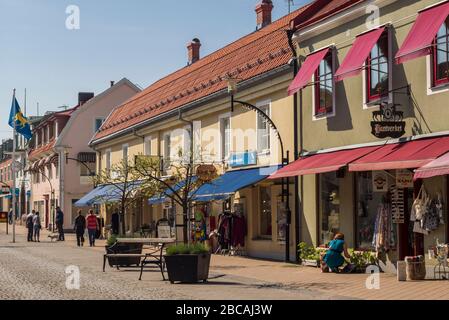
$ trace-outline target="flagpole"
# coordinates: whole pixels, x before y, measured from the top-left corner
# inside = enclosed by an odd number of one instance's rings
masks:
[[[15,167],[16,145],[16,122],[14,119],[13,124],[14,122],[13,129],[13,144],[12,159],[12,163],[11,167],[13,179],[12,197],[13,217],[13,243],[16,243],[16,234],[15,230],[16,224],[16,175],[14,167]],[[15,103],[16,91],[14,88],[13,93],[13,103]]]

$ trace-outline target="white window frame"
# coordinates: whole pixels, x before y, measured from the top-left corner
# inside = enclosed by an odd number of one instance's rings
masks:
[[[98,132],[98,131],[101,127],[103,124],[105,120],[105,118],[103,117],[96,117],[94,120],[93,127],[93,131],[94,133]],[[98,129],[96,127],[98,119],[99,120],[103,121],[102,122],[102,123]]]
[[[263,150],[259,150],[259,140],[260,136],[259,127],[259,119],[260,115],[256,113],[256,146],[257,154],[260,156],[266,156],[270,155],[272,146],[272,143],[273,131],[270,125],[268,125],[269,130],[269,134],[268,149]],[[264,107],[268,107],[268,112],[266,112],[267,116],[271,118],[272,104],[271,100],[266,100],[256,103],[256,107],[260,109]]]
[[[171,132],[167,132],[162,135],[163,137],[162,141],[163,145],[163,158],[162,158],[164,162],[164,169],[165,171],[168,167],[166,160],[167,161],[168,159],[168,164],[170,164],[172,160],[171,153],[172,145],[171,147],[172,137]],[[167,158],[167,154],[168,152],[168,156]]]
[[[112,162],[112,153],[111,149],[107,149],[106,151],[105,149],[105,168],[108,172],[109,171],[111,170]]]
[[[332,70],[333,78],[332,76],[333,88],[333,98],[332,96],[333,104],[333,112],[325,115],[317,116],[315,113],[316,108],[315,89],[315,84],[316,80],[315,71],[313,74],[313,85],[311,86],[312,94],[312,121],[316,121],[325,120],[336,116],[337,101],[336,100],[336,84],[335,77],[336,69],[337,55],[337,51],[334,46],[329,47],[329,48],[332,55]]]
[[[219,147],[219,161],[228,161],[232,153],[233,142],[232,125],[232,117],[231,113],[226,113],[219,115],[219,139],[218,143]],[[226,119],[230,120],[229,121],[229,134],[230,138],[229,145],[229,154],[225,155],[224,135],[227,134],[224,132],[223,121]]]
[[[388,39],[388,48],[389,62],[388,60],[389,68],[389,91],[388,99],[384,99],[377,102],[386,102],[389,104],[393,103],[393,91],[392,93],[393,85],[393,67],[394,63],[393,54],[393,50],[392,31],[393,27],[387,27]],[[363,110],[371,110],[374,108],[379,108],[379,103],[375,102],[368,103],[367,86],[368,76],[367,72],[366,61],[363,65],[362,74],[362,88],[363,106]]]
[[[126,164],[129,160],[129,144],[122,144],[122,160],[126,162]],[[126,151],[126,160],[125,157],[125,149]]]
[[[146,136],[144,140],[144,155],[147,156],[151,156],[152,154],[152,136]]]

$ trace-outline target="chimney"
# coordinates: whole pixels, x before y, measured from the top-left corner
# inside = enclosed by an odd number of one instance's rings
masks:
[[[188,44],[187,48],[188,50],[188,65],[190,65],[200,60],[200,51],[201,43],[199,39],[195,38]]]
[[[115,84],[115,81],[110,81],[110,85],[112,88]]]
[[[80,106],[84,104],[92,98],[94,97],[94,93],[84,92],[80,92],[78,95],[78,105]]]
[[[270,24],[271,24],[272,20],[272,16],[273,4],[271,0],[261,0],[261,2],[257,5],[255,10],[257,15],[257,30],[261,29]]]

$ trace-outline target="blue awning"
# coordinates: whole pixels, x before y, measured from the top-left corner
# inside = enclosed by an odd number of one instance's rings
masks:
[[[200,202],[205,202],[217,200],[224,200],[232,196],[236,192],[243,189],[258,183],[266,179],[280,168],[277,166],[272,166],[270,167],[265,167],[233,171],[228,172],[223,175],[212,182],[204,185],[199,188],[195,194],[194,200]]]
[[[103,185],[96,188],[74,204],[75,207],[86,207],[94,205],[99,205],[109,203],[116,203],[121,201],[122,195],[122,189],[123,191],[122,185]],[[127,191],[132,192],[134,188],[136,191],[143,183],[139,181],[137,182],[132,182],[129,187]]]

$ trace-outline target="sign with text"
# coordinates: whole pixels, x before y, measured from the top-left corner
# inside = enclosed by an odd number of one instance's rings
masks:
[[[257,152],[238,152],[240,153],[235,153],[231,154],[229,161],[230,168],[231,167],[241,167],[245,166],[256,165],[257,163]]]
[[[398,188],[413,188],[414,186],[414,175],[412,171],[408,170],[397,170],[396,173],[396,184]]]
[[[371,123],[372,130],[372,134],[376,137],[380,139],[389,138],[399,138],[403,136],[406,132],[405,131],[406,123],[403,121],[404,113],[396,110],[396,105],[392,105],[384,104],[380,106],[380,111],[373,111],[373,120]]]

